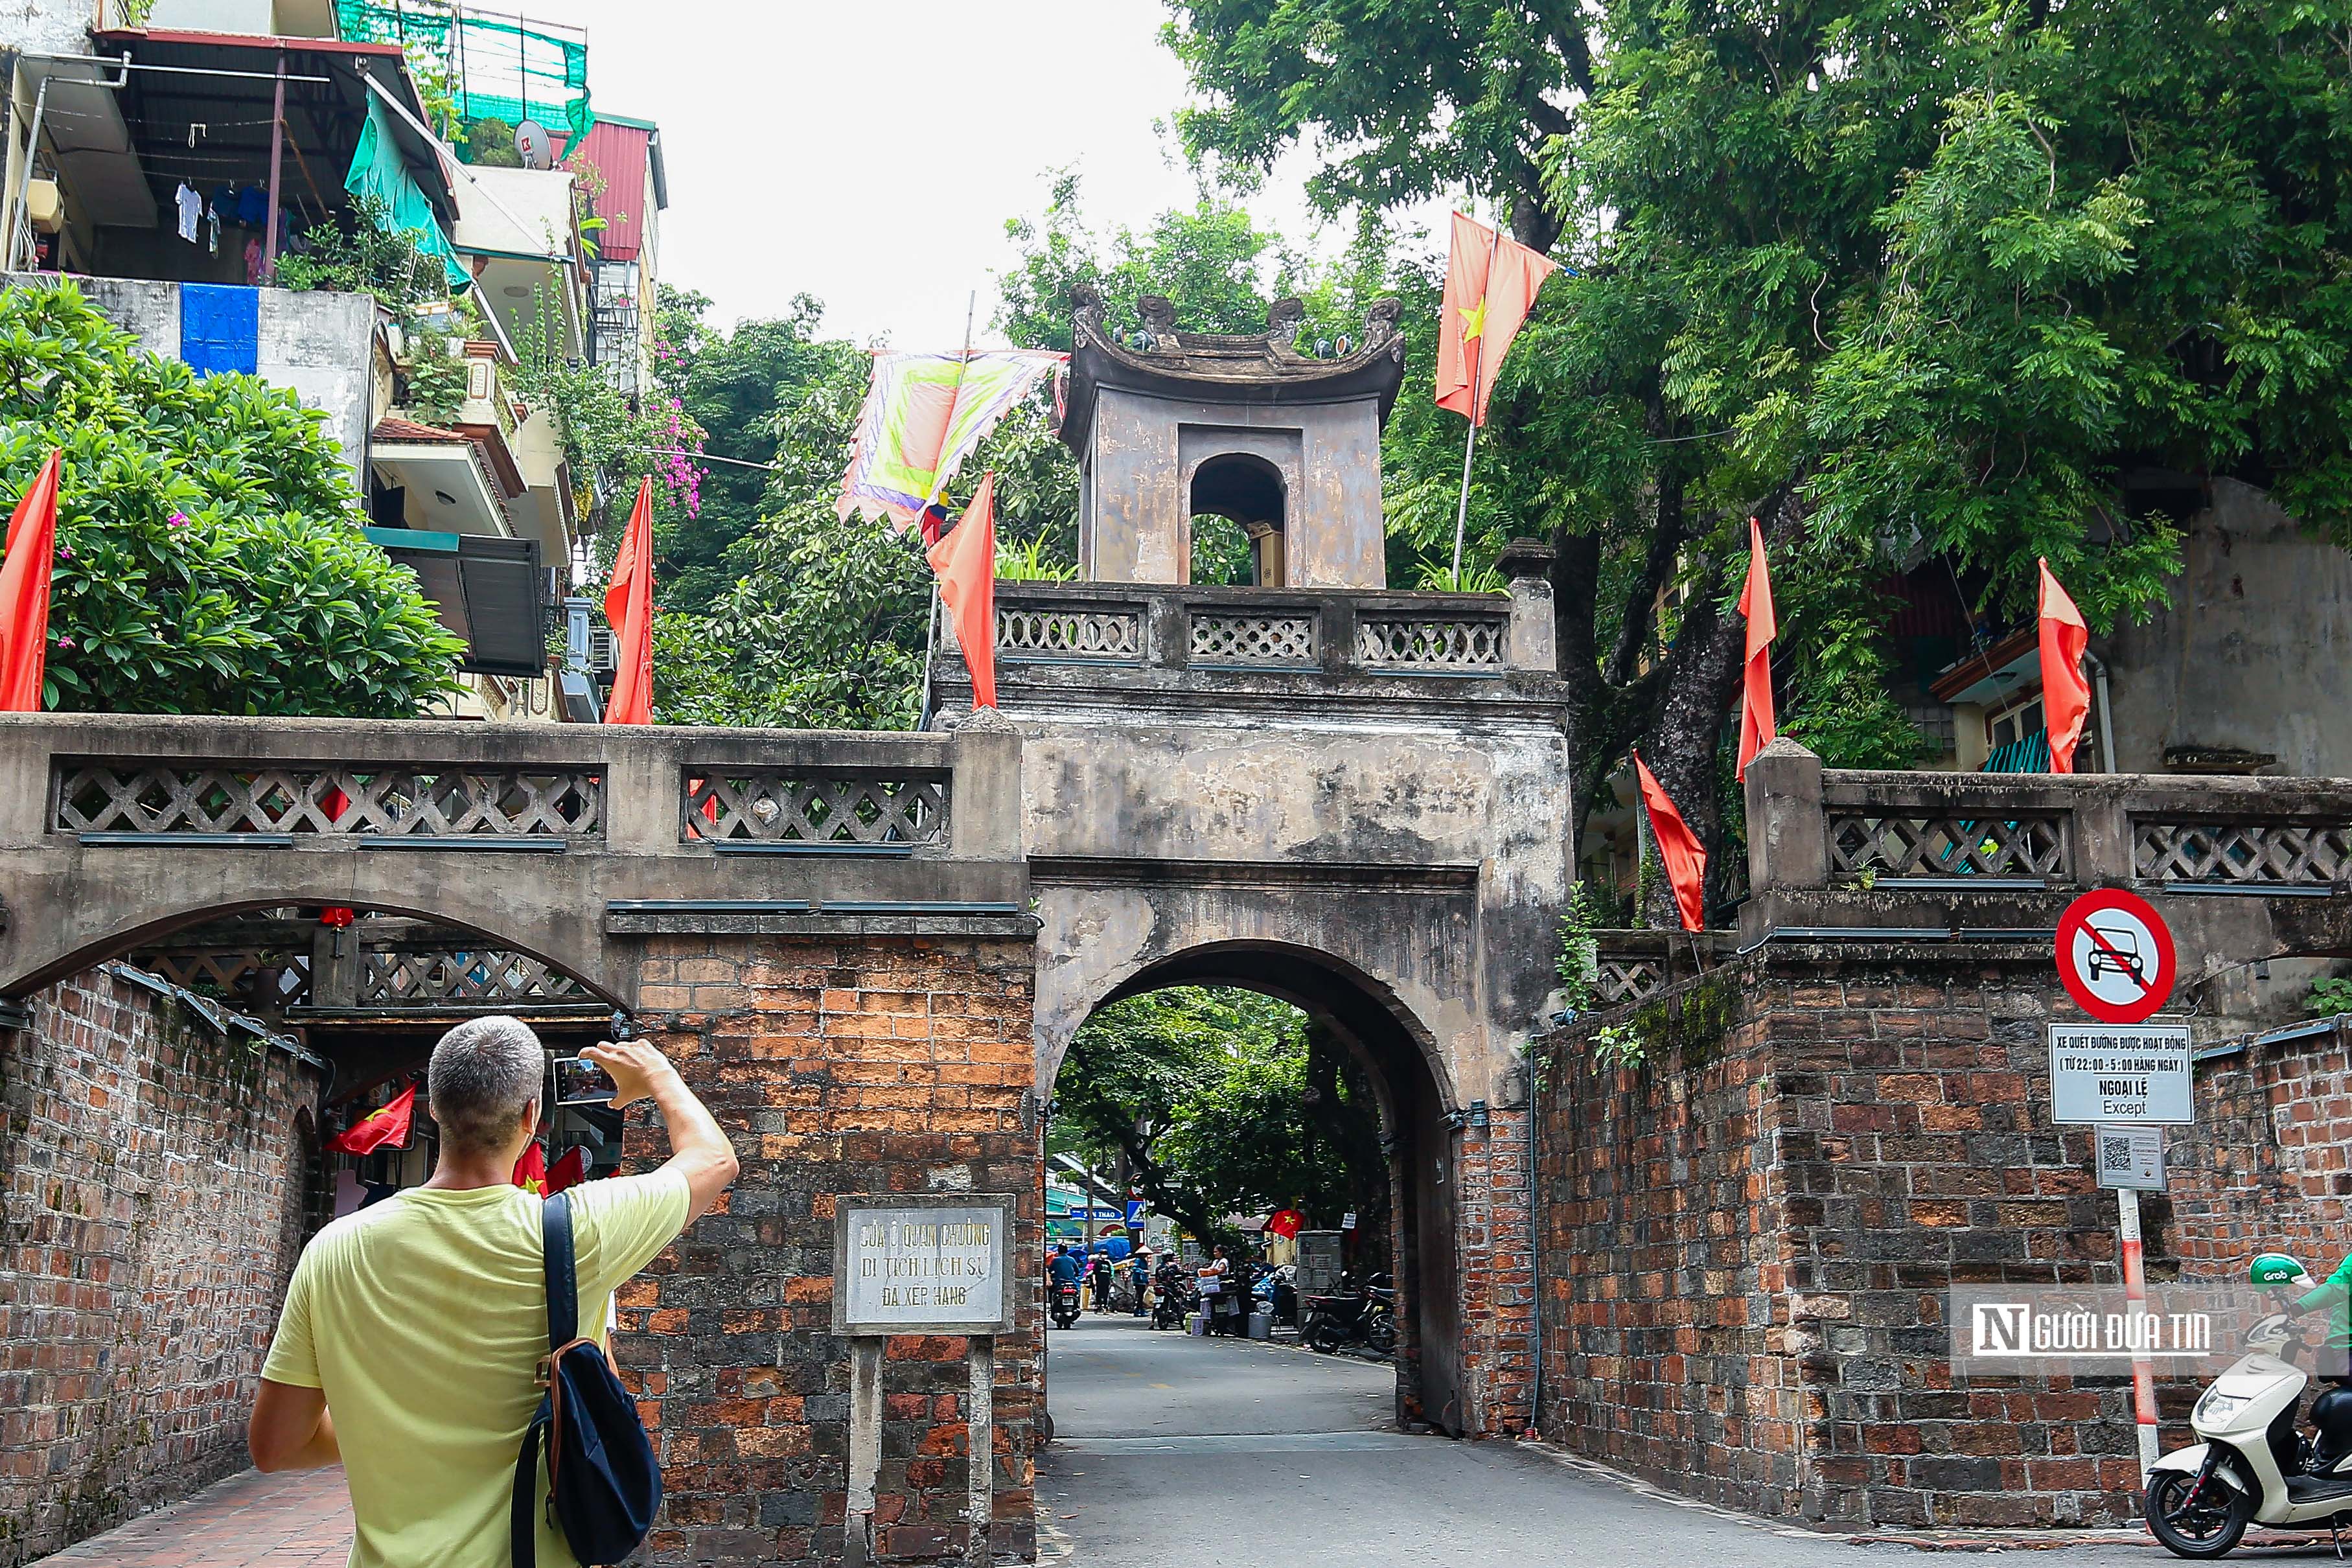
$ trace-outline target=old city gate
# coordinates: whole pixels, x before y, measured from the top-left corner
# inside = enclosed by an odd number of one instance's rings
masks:
[[[44,1348],[5,1375],[40,1473],[0,1468],[0,1562],[31,1557],[238,1467],[244,1407],[293,1245],[316,1219],[317,1107],[411,1069],[448,1018],[492,1005],[578,1034],[625,1010],[662,1045],[736,1137],[744,1172],[730,1198],[621,1300],[620,1359],[642,1379],[669,1485],[657,1562],[837,1562],[847,1500],[849,1352],[833,1331],[835,1211],[845,1194],[1013,1194],[1016,1303],[995,1357],[992,1545],[1007,1557],[1033,1549],[1031,1450],[1038,1429],[1042,1109],[1075,1028],[1104,1003],[1176,982],[1237,984],[1297,1003],[1360,1056],[1381,1097],[1406,1329],[1399,1395],[1405,1413],[1461,1434],[1520,1430],[1529,1415],[1527,1090],[1518,1049],[1543,1016],[1564,865],[1565,768],[1540,551],[1508,557],[1508,596],[1387,592],[1380,546],[1379,430],[1403,372],[1392,320],[1375,316],[1358,353],[1316,361],[1285,338],[1155,333],[1123,348],[1082,317],[1066,437],[1081,456],[1085,583],[1003,585],[998,618],[1004,721],[969,721],[968,683],[951,658],[934,686],[946,732],[908,735],[89,716],[0,717],[0,1204]],[[964,1344],[940,1334],[889,1340],[873,1551],[910,1562],[961,1555],[973,1531]],[[1248,584],[1188,584],[1194,517],[1237,521],[1252,540]],[[151,990],[173,979],[226,982],[252,1016],[191,1001],[212,1032],[156,1022]],[[173,1342],[210,1340],[181,1373],[138,1356],[163,1297],[207,1301]],[[648,1123],[630,1124],[630,1156],[659,1147]]]

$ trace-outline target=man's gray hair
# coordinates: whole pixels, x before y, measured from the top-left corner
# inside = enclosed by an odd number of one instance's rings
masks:
[[[428,1074],[429,1107],[446,1146],[474,1151],[495,1151],[511,1138],[527,1105],[541,1095],[546,1068],[542,1044],[529,1026],[509,1016],[489,1016],[463,1022],[444,1035],[431,1054]]]

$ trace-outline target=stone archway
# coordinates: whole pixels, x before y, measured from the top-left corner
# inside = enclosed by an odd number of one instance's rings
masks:
[[[1203,943],[1135,967],[1097,996],[1086,1014],[1126,998],[1177,985],[1232,986],[1287,1001],[1323,1026],[1365,1069],[1379,1104],[1383,1145],[1390,1161],[1390,1252],[1401,1292],[1397,1411],[1400,1421],[1423,1421],[1456,1436],[1473,1428],[1461,1381],[1464,1335],[1454,1132],[1462,1122],[1442,1053],[1431,1030],[1381,982],[1328,953],[1277,941],[1241,940]],[[1040,1065],[1040,1097],[1049,1101],[1070,1042],[1065,1035]]]

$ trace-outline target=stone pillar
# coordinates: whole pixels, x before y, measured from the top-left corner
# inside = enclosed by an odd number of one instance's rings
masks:
[[[1822,764],[1817,755],[1785,736],[1776,740],[1750,761],[1745,782],[1751,891],[1755,893],[1826,887],[1829,876],[1829,860],[1823,805]]]
[[[1486,1127],[1469,1124],[1458,1133],[1455,1196],[1463,1331],[1461,1363],[1464,1429],[1476,1436],[1516,1437],[1533,1425],[1534,1310],[1536,1283],[1528,1172],[1529,1109],[1524,1100],[1517,1106],[1485,1108]]]
[[[2074,796],[2070,826],[2069,865],[2075,881],[2085,886],[2126,886],[2134,879],[2134,845],[2129,815],[2121,793],[2077,774],[2071,794]]]
[[[1023,856],[1021,736],[1009,721],[992,710],[977,712],[954,733],[950,743],[953,769],[950,809],[949,839],[951,858],[976,860],[1016,860]]]
[[[1511,606],[1507,663],[1511,668],[1549,675],[1558,674],[1557,636],[1552,591],[1549,574],[1556,552],[1538,541],[1522,538],[1509,542],[1496,563],[1508,583]]]

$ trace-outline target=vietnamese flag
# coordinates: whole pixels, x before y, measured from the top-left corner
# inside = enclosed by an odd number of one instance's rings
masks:
[[[535,1139],[530,1142],[517,1161],[512,1173],[512,1184],[541,1196],[547,1195],[549,1173],[543,1146]]]
[[[604,602],[606,618],[616,638],[618,669],[603,721],[609,723],[651,724],[653,584],[652,479],[644,479],[617,555]]]
[[[587,1169],[586,1145],[575,1144],[565,1151],[549,1170],[545,1181],[545,1195],[551,1196],[579,1184],[585,1179]]]
[[[391,1101],[325,1143],[327,1150],[361,1156],[385,1148],[405,1148],[413,1128],[417,1087],[413,1083]]]
[[[1707,855],[1671,799],[1636,752],[1634,759],[1640,788],[1663,864],[1672,886],[1683,927],[1689,931],[1705,930],[1704,889]]]
[[[5,559],[0,559],[0,711],[38,712],[43,706],[61,453],[54,448],[12,512],[6,533]]]
[[[2080,668],[2087,645],[2088,628],[2077,606],[2052,573],[2045,557],[2039,562],[2039,649],[2051,772],[2062,773],[2074,773],[2074,759],[2089,706],[2089,687]]]
[[[1486,424],[1491,392],[1507,351],[1544,281],[1559,264],[1457,212],[1453,216],[1450,257],[1442,305],[1436,378],[1437,405],[1466,416],[1475,426]]]
[[[997,707],[993,665],[993,592],[995,547],[992,516],[993,471],[986,473],[959,524],[928,551],[927,557],[937,574],[940,596],[951,614],[958,641],[972,682],[974,709]]]
[[[1738,608],[1746,622],[1746,662],[1743,673],[1743,700],[1736,777],[1743,780],[1748,762],[1776,737],[1776,721],[1769,649],[1777,634],[1777,624],[1759,523],[1750,518],[1751,558]]]

